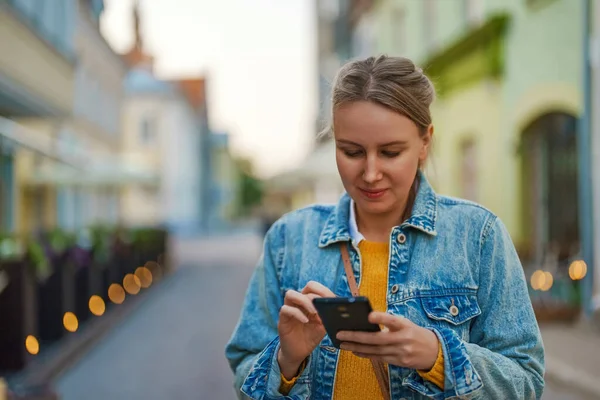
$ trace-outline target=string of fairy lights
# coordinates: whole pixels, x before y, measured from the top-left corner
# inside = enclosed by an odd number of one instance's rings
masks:
[[[129,273],[125,275],[121,283],[112,283],[107,290],[108,298],[113,304],[120,305],[126,300],[127,295],[135,296],[143,289],[149,288],[153,282],[160,278],[160,267],[158,263],[154,262],[149,262],[144,266],[138,267],[133,273]],[[94,316],[99,317],[103,316],[106,311],[106,305],[104,299],[100,296],[96,294],[90,297],[88,303],[89,310]],[[63,318],[63,325],[66,331],[74,333],[79,329],[79,321],[75,313],[69,311],[64,313]],[[28,335],[25,339],[25,347],[28,352],[33,355],[37,355],[40,350],[40,345],[38,339],[33,335]]]

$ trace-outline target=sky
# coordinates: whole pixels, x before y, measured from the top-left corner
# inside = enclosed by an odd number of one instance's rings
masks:
[[[141,30],[146,51],[155,56],[155,71],[158,77],[168,78],[204,75],[207,79],[210,123],[213,130],[231,134],[231,149],[234,154],[251,158],[259,176],[269,177],[300,164],[309,152],[313,142],[317,104],[316,51],[314,0],[141,0]],[[115,51],[122,53],[129,49],[134,40],[132,12],[133,0],[105,0],[105,12],[101,21],[102,32]]]

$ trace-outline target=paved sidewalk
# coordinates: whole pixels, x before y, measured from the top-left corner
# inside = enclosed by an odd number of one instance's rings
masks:
[[[584,324],[580,323],[572,326],[564,324],[541,324],[541,329],[546,355],[546,376],[547,380],[555,381],[563,385],[572,387],[600,399],[600,332]]]

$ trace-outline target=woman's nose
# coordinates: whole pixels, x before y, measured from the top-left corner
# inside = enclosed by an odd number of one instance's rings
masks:
[[[365,168],[363,174],[363,180],[368,183],[373,183],[381,179],[382,175],[377,157],[371,156],[367,156]]]

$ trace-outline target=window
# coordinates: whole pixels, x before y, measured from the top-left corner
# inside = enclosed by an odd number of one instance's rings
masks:
[[[473,201],[477,201],[478,195],[477,172],[477,149],[476,142],[471,139],[467,139],[461,145],[461,158],[460,156],[461,164],[461,187],[462,191],[461,196],[466,199]]]
[[[143,117],[140,123],[140,142],[145,145],[150,145],[154,143],[156,139],[155,122],[153,117],[147,115],[147,116]]]

